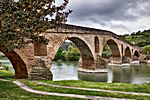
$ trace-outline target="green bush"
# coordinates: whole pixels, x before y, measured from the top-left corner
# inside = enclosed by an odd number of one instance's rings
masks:
[[[62,54],[63,50],[59,48],[55,56],[54,60],[58,60],[63,58],[63,52]]]
[[[107,59],[111,57],[111,52],[109,51],[103,51],[102,53],[102,57],[104,58],[108,58]]]
[[[80,52],[78,48],[75,48],[71,46],[70,47],[69,45],[68,50],[65,55],[66,60],[69,61],[78,61],[80,57]]]
[[[150,45],[147,45],[142,48],[142,53],[148,55],[150,55]]]
[[[53,60],[57,60],[70,61],[78,61],[80,57],[80,52],[78,48],[76,47],[74,47],[70,45],[70,47],[69,45],[67,52],[66,50],[62,50],[61,47],[57,52],[55,56],[55,59]]]
[[[107,45],[106,48],[105,46],[102,53],[102,57],[108,59],[110,58],[112,54],[110,49]]]

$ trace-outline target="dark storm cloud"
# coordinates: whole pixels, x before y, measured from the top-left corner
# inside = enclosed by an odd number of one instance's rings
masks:
[[[104,25],[109,21],[136,21],[139,17],[148,15],[149,17],[150,13],[150,0],[70,0],[70,4],[69,8],[74,10],[74,11],[70,17],[70,20],[73,21],[83,21],[90,20],[90,21]]]

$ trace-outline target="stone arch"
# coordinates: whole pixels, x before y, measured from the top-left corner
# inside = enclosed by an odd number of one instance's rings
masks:
[[[99,53],[99,49],[100,51],[99,46],[99,39],[96,35],[94,38],[95,49],[95,53]]]
[[[125,54],[123,54],[127,57],[132,58],[131,52],[129,46],[127,46],[125,50]]]
[[[133,54],[133,61],[139,60],[139,53],[136,49]]]
[[[107,44],[110,49],[111,55],[108,56],[110,57],[106,59],[110,59],[108,61],[111,63],[118,64],[122,63],[121,55],[119,47],[116,41],[112,39],[108,39],[108,41],[107,39],[104,46],[106,46]],[[103,50],[104,50],[104,48],[103,46]]]
[[[87,69],[91,69],[95,68],[94,65],[94,56],[92,51],[88,43],[83,39],[79,37],[78,37],[70,36],[72,37],[68,37],[63,40],[63,42],[61,39],[61,43],[59,41],[59,46],[58,44],[56,48],[55,46],[56,49],[54,50],[56,50],[54,55],[54,57],[58,49],[62,43],[64,43],[65,40],[69,40],[73,42],[77,47],[80,51],[81,55],[80,62],[80,67]]]
[[[121,57],[119,48],[117,43],[112,39],[108,40],[106,41],[108,42],[106,42],[110,48],[112,53],[112,57]]]
[[[122,57],[122,62],[125,63],[130,63],[130,58],[131,60],[132,56],[131,54],[132,54],[128,45],[125,49],[123,59]]]
[[[90,48],[87,44],[86,42],[79,38],[75,37],[70,37],[72,38],[68,38],[68,40],[72,41],[78,48],[80,50],[82,62],[81,67],[88,69],[90,69],[90,67],[94,67],[94,57]]]
[[[134,56],[139,57],[139,54],[137,50],[134,52]]]
[[[17,51],[19,50],[12,50],[14,51],[10,51],[5,53],[3,51],[3,55],[4,53],[5,55],[10,61],[15,71],[15,78],[20,78],[18,79],[23,78],[28,78],[28,74],[27,69],[25,62],[22,58],[21,55],[20,56],[18,52]]]

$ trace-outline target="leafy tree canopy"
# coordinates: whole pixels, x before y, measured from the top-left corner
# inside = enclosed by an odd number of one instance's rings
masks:
[[[64,23],[66,20],[68,16],[72,11],[71,10],[67,11],[65,11],[65,9],[69,1],[68,0],[64,0],[64,1],[61,5],[57,6],[56,7],[55,0],[0,0],[0,50],[4,52],[5,52],[18,48],[18,49],[30,43],[37,42],[43,43],[47,45],[48,41],[44,36],[40,36],[40,33],[44,32],[48,29],[55,27],[57,24]]]
[[[145,54],[149,55],[150,53],[150,45],[147,45],[143,47],[142,52],[144,54]]]

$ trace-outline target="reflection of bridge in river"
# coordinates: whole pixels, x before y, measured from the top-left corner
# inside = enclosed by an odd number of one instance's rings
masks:
[[[138,64],[136,65],[132,64],[134,65],[116,66],[108,66],[108,73],[88,73],[78,72],[78,75],[79,79],[89,81],[104,82],[112,83],[113,82],[129,83],[136,84],[141,84],[145,82],[150,82],[150,73],[149,75],[150,66],[146,64]]]

